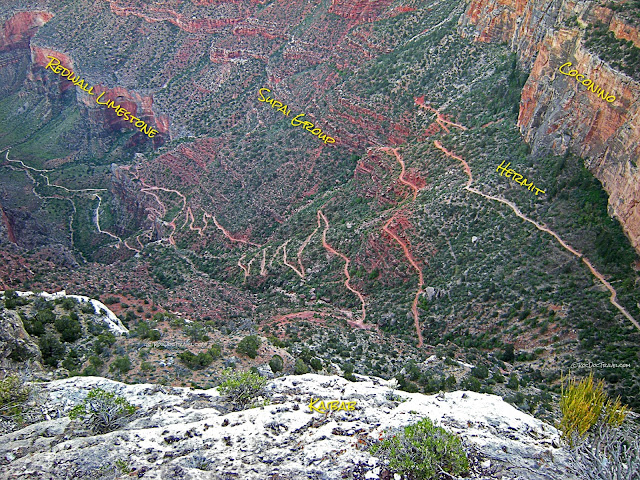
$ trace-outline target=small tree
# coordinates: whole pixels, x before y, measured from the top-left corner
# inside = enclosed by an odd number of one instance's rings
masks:
[[[89,427],[96,433],[100,434],[110,432],[124,425],[135,411],[136,407],[130,404],[125,398],[99,388],[95,388],[90,391],[84,400],[70,411],[69,416],[72,419],[87,419]]]
[[[312,357],[310,361],[310,365],[315,371],[319,371],[322,370],[323,366],[322,361],[316,357]]]
[[[82,329],[81,324],[77,318],[73,318],[67,315],[60,317],[55,320],[55,326],[56,330],[60,333],[63,341],[70,343],[74,342],[79,339],[82,335]]]
[[[248,356],[253,359],[257,357],[257,350],[261,344],[261,340],[255,335],[251,335],[242,339],[236,347],[236,351],[241,354],[244,354]]]
[[[269,365],[273,373],[277,373],[281,371],[282,371],[284,366],[282,357],[279,355],[274,355],[270,361],[269,360]]]
[[[65,352],[65,348],[61,343],[56,336],[51,333],[47,333],[38,338],[38,343],[42,356],[44,364],[54,367],[57,367],[59,361],[63,356]]]
[[[309,372],[309,368],[301,358],[297,358],[294,368],[294,374],[299,375],[305,374]]]
[[[370,452],[374,455],[388,462],[390,468],[394,471],[414,479],[429,480],[444,478],[443,474],[447,474],[447,478],[460,475],[469,470],[469,463],[459,437],[446,431],[440,427],[436,427],[429,418],[424,418],[415,424],[407,426],[402,430],[389,431],[384,439],[371,447]]]
[[[263,393],[264,387],[267,383],[267,379],[257,374],[250,371],[234,371],[230,369],[225,369],[222,373],[222,382],[217,388],[220,393],[228,398],[233,403],[236,410],[244,409],[248,404]]]
[[[131,368],[131,362],[129,357],[126,355],[115,359],[110,366],[110,371],[115,371],[117,368],[120,372],[124,373],[128,372]]]

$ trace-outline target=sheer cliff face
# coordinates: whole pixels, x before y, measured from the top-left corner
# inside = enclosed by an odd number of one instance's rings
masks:
[[[639,47],[640,37],[638,29],[610,10],[590,2],[580,3],[565,1],[515,0],[509,1],[473,0],[460,20],[460,32],[481,41],[507,42],[518,53],[521,63],[530,70],[530,76],[523,89],[518,122],[522,133],[535,152],[550,150],[557,154],[564,153],[568,149],[585,158],[587,167],[602,183],[609,195],[609,203],[613,214],[618,218],[636,250],[640,251],[640,174],[637,167],[637,160],[640,156],[640,118],[637,101],[640,94],[640,84],[625,74],[608,65],[606,58],[601,59],[583,46],[583,29],[577,26],[567,26],[566,19],[575,16],[580,24],[603,23],[619,38],[632,41]],[[611,103],[605,101],[573,78],[560,73],[558,68],[568,62],[584,76],[581,80],[591,79],[595,84],[616,97]]]

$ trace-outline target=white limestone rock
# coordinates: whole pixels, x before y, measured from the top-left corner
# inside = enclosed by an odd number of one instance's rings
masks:
[[[459,434],[470,451],[477,452],[475,478],[530,479],[574,479],[564,470],[568,454],[558,446],[558,433],[555,428],[520,411],[494,395],[460,391],[430,396],[391,390],[389,382],[376,378],[358,377],[367,381],[350,382],[340,377],[308,374],[276,378],[266,385],[272,405],[230,413],[216,390],[197,390],[145,384],[129,385],[96,377],[77,377],[40,384],[49,397],[47,405],[53,419],[0,436],[0,470],[7,479],[109,478],[105,468],[119,460],[136,469],[132,475],[147,479],[343,479],[379,479],[386,468],[367,452],[367,443],[376,440],[383,430],[412,424],[426,416],[445,429]],[[140,407],[129,424],[119,430],[102,435],[92,435],[77,422],[70,422],[65,414],[95,386],[113,391]],[[357,401],[355,411],[333,411],[326,415],[309,410],[310,397],[326,400]],[[211,464],[208,471],[193,466]]]

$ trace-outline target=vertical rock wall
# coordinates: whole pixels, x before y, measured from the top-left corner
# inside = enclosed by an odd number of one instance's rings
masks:
[[[620,15],[591,1],[547,0],[472,0],[459,22],[459,32],[478,41],[508,43],[517,54],[522,65],[530,71],[529,79],[523,88],[518,123],[525,140],[531,144],[534,153],[549,151],[560,155],[568,149],[585,158],[587,167],[602,183],[609,196],[610,212],[619,219],[634,248],[640,252],[640,177],[637,164],[640,157],[640,120],[638,98],[640,94],[640,83],[614,68],[583,46],[584,25],[597,22],[605,24],[619,38],[632,41],[639,47],[640,33],[637,27],[629,23]],[[566,62],[572,62],[572,67],[603,89],[617,98],[613,103],[606,102],[574,79],[560,73],[557,69]]]

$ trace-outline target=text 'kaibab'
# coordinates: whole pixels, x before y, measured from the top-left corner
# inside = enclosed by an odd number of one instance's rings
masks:
[[[119,105],[115,106],[114,100],[100,101],[105,92],[103,92],[96,98],[96,103],[100,105],[105,105],[109,108],[113,108],[118,116],[123,117],[123,121],[129,121],[132,125],[135,119],[135,126],[143,133],[152,138],[159,132],[155,129],[151,129],[142,119],[136,117],[130,112],[126,110]],[[90,95],[94,96],[93,86],[88,89],[86,82],[67,68],[62,66],[60,60],[52,56],[46,56],[50,59],[45,69],[51,69],[54,73],[58,74],[62,77],[67,79]]]
[[[298,119],[306,115],[301,113],[291,120],[291,126],[300,126],[322,140],[327,144],[335,143],[337,139],[330,137],[310,121],[303,121]],[[266,88],[261,88],[259,91],[259,101],[269,104],[279,112],[286,116],[290,116],[291,111],[288,106],[267,95],[266,99],[263,95],[263,91],[269,93],[272,91]]]
[[[321,413],[326,413],[332,411],[348,410],[351,411],[355,410],[356,401],[344,402],[337,400],[328,401],[326,405],[324,401],[320,401],[320,399],[315,399],[312,397],[310,402],[309,407],[311,411],[315,411]]]

